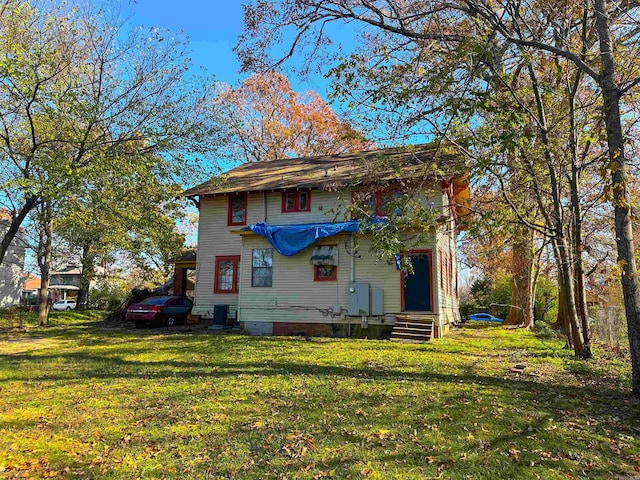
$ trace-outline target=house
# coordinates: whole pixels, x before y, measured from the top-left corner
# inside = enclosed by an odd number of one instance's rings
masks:
[[[50,272],[50,280],[48,292],[49,298],[54,301],[59,299],[76,298],[80,289],[81,269],[79,266],[71,264]],[[23,305],[34,306],[39,305],[39,292],[41,285],[41,278],[29,273],[23,274],[22,291],[21,296]]]
[[[24,238],[24,231],[20,229],[11,243],[0,265],[0,308],[5,308],[20,303],[22,276],[25,260],[26,244]],[[4,235],[4,232],[8,230],[11,222],[11,217],[8,211],[0,209],[0,234]]]
[[[33,274],[29,272],[23,274],[23,278],[21,293],[21,304],[28,306],[34,306],[38,304],[38,297],[39,291],[41,284],[41,279]]]
[[[469,192],[464,169],[457,155],[440,150],[432,145],[415,146],[309,158],[288,158],[244,164],[183,193],[199,207],[199,217],[194,314],[228,326],[230,318],[251,334],[278,335],[303,334],[310,335],[351,334],[357,329],[361,335],[376,336],[375,332],[404,325],[406,338],[411,338],[414,324],[427,324],[436,338],[443,335],[452,323],[459,319],[457,287],[456,248],[457,224],[466,204]],[[377,261],[372,252],[372,236],[362,229],[359,222],[348,217],[348,206],[366,191],[376,212],[385,201],[385,195],[410,187],[418,192],[413,195],[425,205],[440,213],[437,226],[431,229],[427,243],[398,254],[411,259],[414,272],[410,275],[395,262]]]
[[[59,269],[50,272],[50,281],[49,285],[50,295],[52,294],[55,299],[77,298],[81,285],[81,279],[82,271],[80,265],[69,264]]]

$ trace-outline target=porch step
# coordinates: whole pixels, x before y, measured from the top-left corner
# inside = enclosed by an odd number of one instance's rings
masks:
[[[433,316],[429,315],[417,314],[396,314],[396,323],[401,323],[406,322],[424,324],[428,324],[432,325],[434,321]]]
[[[402,314],[396,316],[396,322],[392,331],[391,339],[399,341],[422,342],[431,340],[433,338],[434,322],[433,318],[425,315]]]

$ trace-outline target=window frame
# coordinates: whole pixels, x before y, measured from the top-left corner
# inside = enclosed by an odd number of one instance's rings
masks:
[[[238,285],[239,277],[239,265],[241,256],[216,256],[215,259],[214,286],[214,294],[237,294],[239,291]],[[219,288],[220,269],[220,263],[230,261],[233,263],[233,273],[232,288],[227,290]]]
[[[252,249],[252,253],[251,258],[252,258],[251,265],[251,288],[268,288],[273,287],[273,256],[274,248],[255,248],[257,249]],[[254,265],[254,252],[258,250],[262,250],[263,251],[267,250],[271,252],[271,264],[269,267],[257,266]],[[266,269],[270,269],[271,273],[270,278],[270,285],[255,285],[255,268]]]
[[[358,196],[361,195],[370,195],[370,200],[369,204],[372,208],[372,214],[379,217],[385,216],[384,208],[388,202],[398,198],[396,195],[404,195],[403,190],[393,189],[386,189],[382,190],[377,190],[374,192],[369,192],[365,190],[351,190],[351,201],[352,205],[359,201]]]
[[[281,213],[311,212],[311,189],[304,189],[306,190],[290,191],[283,191],[282,194]],[[306,208],[302,209],[300,207],[300,200],[301,194],[306,194],[307,200]],[[287,209],[287,195],[293,195],[293,209]]]
[[[444,254],[442,249],[438,249],[439,267],[440,290],[444,293],[445,289],[444,284],[445,286],[445,272],[443,266],[444,262],[443,261]]]
[[[231,194],[228,195],[228,205],[227,226],[239,226],[247,224],[247,217],[248,195],[245,191],[241,193]],[[232,208],[233,204],[233,200],[240,198],[244,200],[244,207],[243,205],[244,212],[244,216],[243,221],[239,222],[233,222],[233,210]]]
[[[330,265],[333,266],[333,275],[330,277],[320,277],[319,274],[319,267],[325,267],[328,265],[314,265],[314,281],[317,282],[324,282],[337,281],[337,274],[338,266],[336,265]]]

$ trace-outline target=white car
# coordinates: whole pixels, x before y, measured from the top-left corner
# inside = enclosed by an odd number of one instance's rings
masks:
[[[76,308],[76,301],[74,300],[60,300],[51,305],[54,310],[62,311],[74,309]]]

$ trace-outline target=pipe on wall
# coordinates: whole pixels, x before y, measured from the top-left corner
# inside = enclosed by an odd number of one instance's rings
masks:
[[[350,283],[356,282],[355,281],[355,238],[353,232],[350,237],[350,253],[349,258],[350,256]]]

